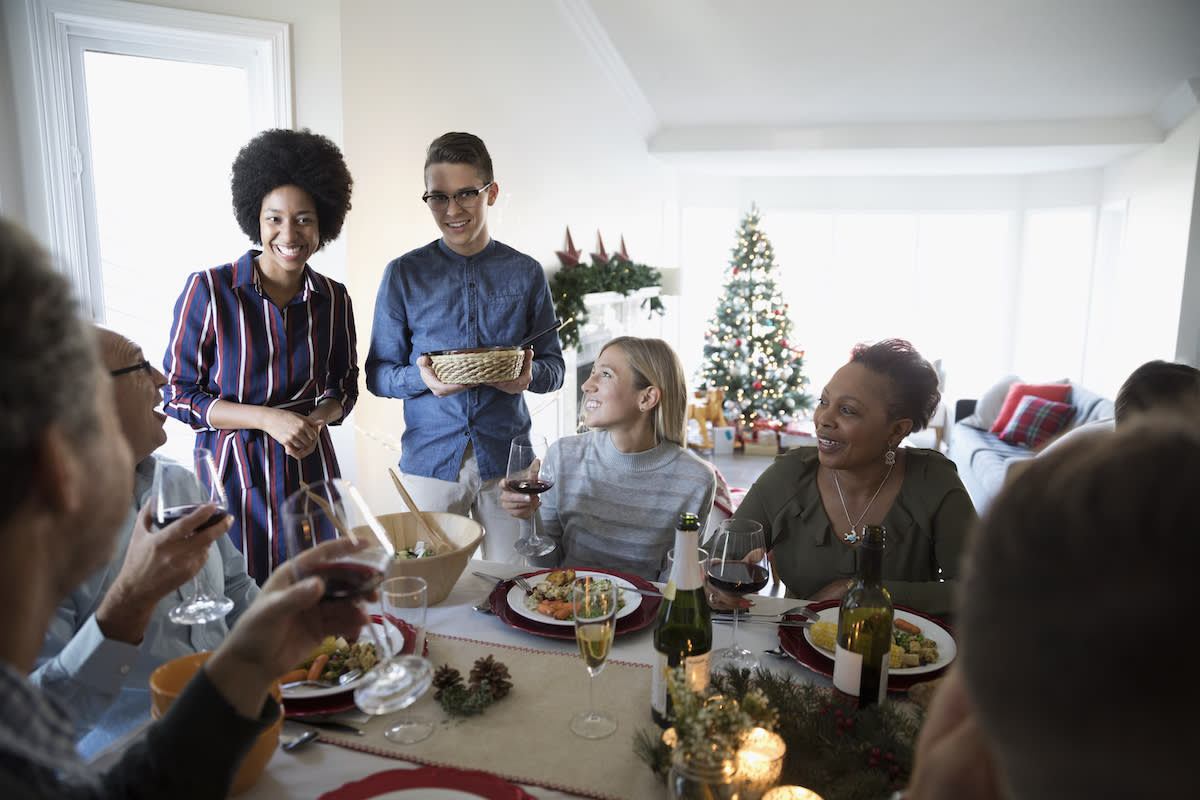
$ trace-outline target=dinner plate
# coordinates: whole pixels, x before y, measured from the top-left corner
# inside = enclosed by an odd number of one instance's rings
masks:
[[[305,685],[283,688],[282,692],[285,700],[303,700],[327,697],[344,693],[353,690],[365,680],[365,674],[354,680],[342,685],[323,687],[317,687]],[[371,623],[380,636],[389,635],[390,639],[389,643],[394,652],[398,647],[402,652],[405,636],[397,629],[387,630],[383,625],[376,622]],[[374,643],[374,639],[368,628],[364,626],[360,633],[359,641]]]
[[[901,669],[889,669],[888,691],[905,691],[914,684],[930,679],[951,663],[956,655],[956,648],[951,629],[943,622],[933,617],[905,607],[897,606],[895,610],[897,618],[906,619],[921,628],[922,634],[938,643],[940,660],[937,664]],[[808,627],[800,628],[779,626],[778,635],[782,649],[810,670],[827,677],[832,677],[834,663],[832,654],[812,645]],[[810,604],[808,609],[819,612],[821,621],[836,621],[841,601],[831,600]],[[799,621],[803,617],[792,616]]]
[[[365,675],[343,686],[318,689],[311,687],[296,687],[284,691],[284,716],[290,718],[297,718],[306,716],[331,714],[355,708],[353,694],[355,687],[365,680]],[[404,620],[394,620],[399,630],[391,631],[391,643],[401,643],[400,654],[410,654],[415,650],[416,631]],[[379,615],[372,615],[373,624],[378,628],[382,628]],[[307,689],[314,694],[299,694],[296,689]],[[371,636],[364,627],[361,636]],[[428,651],[427,640],[424,649],[426,655]]]
[[[575,636],[573,625],[549,624],[558,621],[550,620],[544,622],[516,612],[508,600],[514,584],[511,579],[498,583],[489,596],[489,605],[493,613],[503,622],[511,627],[540,636],[573,640]],[[615,636],[644,628],[656,619],[661,597],[657,596],[645,596],[638,594],[640,602],[632,612],[616,620]],[[598,574],[625,582],[637,588],[655,590],[654,584],[637,576],[601,569],[590,568],[582,571],[587,574]],[[522,575],[536,584],[542,575],[553,570],[546,569]]]
[[[635,612],[642,600],[642,595],[636,591],[636,587],[626,579],[607,574],[589,570],[576,570],[576,578],[591,577],[609,579],[621,589],[621,598],[624,603],[615,616],[619,620]],[[560,620],[540,613],[526,605],[526,592],[518,586],[513,585],[507,596],[510,608],[516,613],[536,622],[574,628],[574,620]],[[538,581],[531,581],[535,586]]]
[[[396,769],[384,771],[346,784],[320,796],[319,800],[422,800],[525,800],[534,800],[533,796],[499,776],[487,772],[446,767],[426,767],[411,769]]]

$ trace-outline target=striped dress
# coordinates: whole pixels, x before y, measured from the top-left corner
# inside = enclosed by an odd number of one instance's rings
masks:
[[[280,408],[307,415],[326,398],[339,399],[347,416],[357,399],[356,333],[350,297],[344,286],[305,267],[301,290],[284,309],[277,307],[261,289],[254,261],[259,251],[250,250],[236,262],[190,275],[176,306],[164,364],[168,384],[163,390],[166,412],[197,430],[196,446],[212,450],[236,520],[228,535],[245,556],[250,574],[261,586],[274,566],[287,558],[277,514],[284,500],[302,484],[341,475],[328,430],[322,429],[317,448],[300,462],[288,457],[283,446],[261,430],[217,430],[208,423],[209,410],[218,399],[253,405]]]

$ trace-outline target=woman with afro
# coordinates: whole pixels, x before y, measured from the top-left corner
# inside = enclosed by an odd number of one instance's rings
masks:
[[[166,412],[197,430],[196,446],[212,450],[236,520],[228,535],[245,556],[251,576],[262,585],[273,567],[287,557],[276,513],[287,496],[301,485],[341,475],[326,425],[341,423],[357,399],[358,374],[354,316],[346,287],[312,270],[308,259],[339,234],[350,206],[352,179],[338,147],[326,137],[304,130],[274,129],[259,134],[241,149],[232,167],[233,208],[240,227],[261,250],[251,249],[233,263],[191,274],[175,306],[173,326],[164,360]]]

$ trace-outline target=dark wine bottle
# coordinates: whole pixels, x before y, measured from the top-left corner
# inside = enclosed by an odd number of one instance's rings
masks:
[[[833,681],[835,689],[844,695],[856,699],[860,707],[882,702],[885,698],[891,648],[894,610],[890,595],[882,584],[882,566],[886,532],[882,526],[866,526],[863,540],[859,547],[857,577],[842,599],[839,614]]]
[[[653,638],[656,660],[652,678],[651,713],[656,723],[665,728],[671,724],[671,702],[668,689],[668,670],[683,665],[689,687],[694,691],[703,692],[709,685],[712,636],[712,626],[698,554],[699,528],[697,515],[685,513],[680,516],[675,538],[673,564],[658,612]]]

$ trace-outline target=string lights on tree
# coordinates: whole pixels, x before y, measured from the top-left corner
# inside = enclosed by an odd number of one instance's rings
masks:
[[[724,388],[726,411],[739,417],[742,424],[752,428],[760,420],[774,425],[786,423],[811,407],[813,398],[804,391],[806,380],[803,374],[804,351],[794,345],[788,309],[774,280],[774,252],[766,236],[759,230],[760,214],[753,205],[741,224],[724,279],[724,292],[708,325],[703,364],[698,379],[702,389]]]

